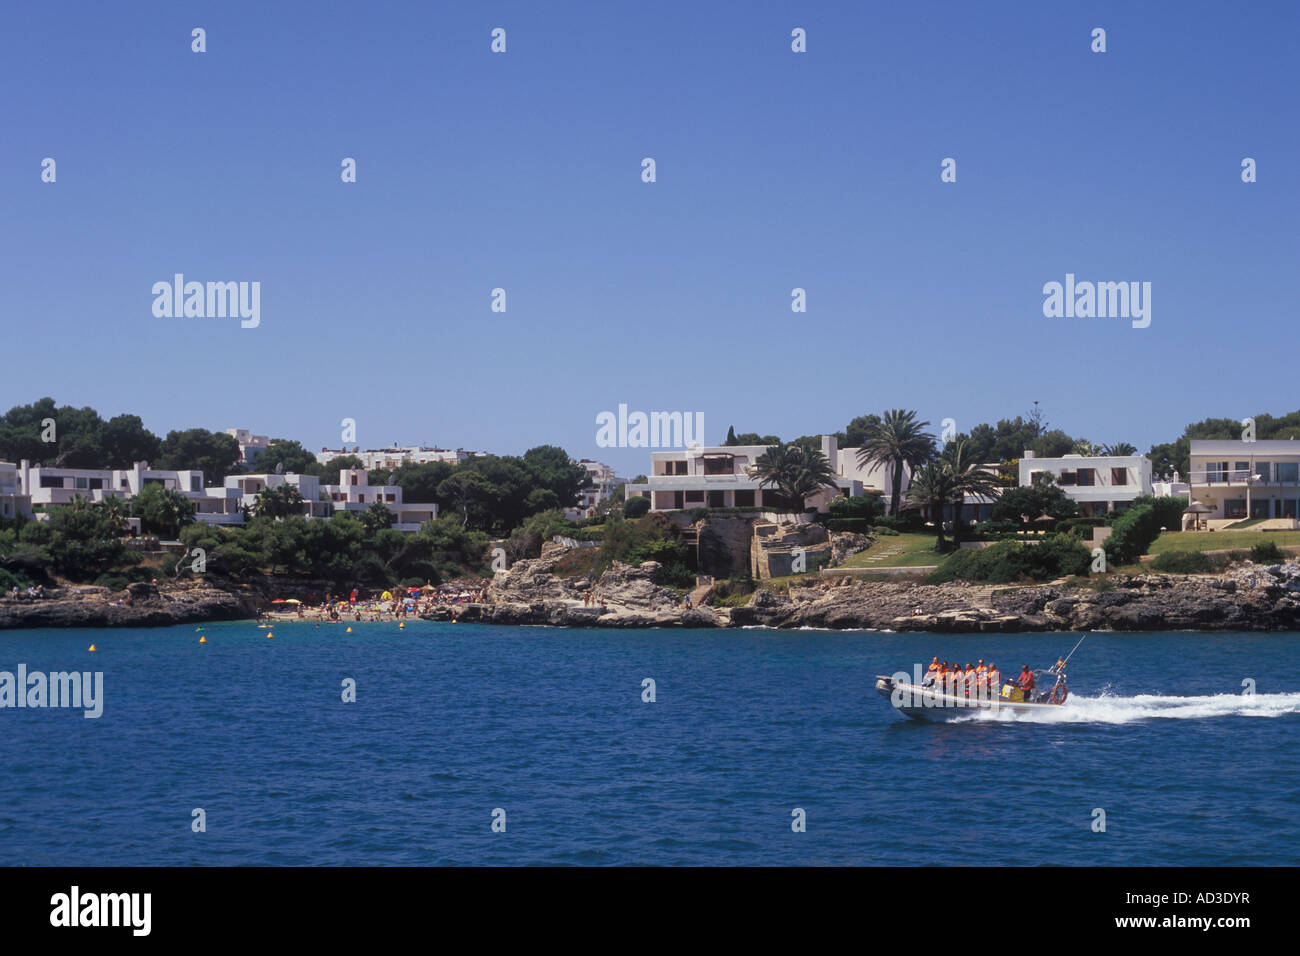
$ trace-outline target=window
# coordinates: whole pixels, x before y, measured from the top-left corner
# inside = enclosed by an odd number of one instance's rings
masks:
[[[1111,468],[1111,486],[1122,486],[1127,485],[1127,468]]]
[[[190,475],[190,490],[193,492],[200,492],[202,489],[202,484],[201,477],[196,475]]]
[[[684,499],[687,504],[703,504],[705,497],[704,490],[686,490]]]
[[[687,462],[684,460],[678,460],[670,463],[672,467],[670,474],[679,475],[687,475]]]
[[[1224,503],[1224,514],[1226,518],[1246,518],[1245,498],[1239,499],[1226,499]]]
[[[59,477],[40,475],[40,488],[63,488],[63,478]]]
[[[360,503],[364,503],[365,501],[365,497],[364,493],[362,493],[358,495],[358,502]]]
[[[1270,462],[1257,462],[1255,468],[1255,473],[1259,475],[1262,483],[1270,483]]]
[[[733,473],[733,463],[734,459],[730,456],[707,456],[703,459],[704,471],[704,475],[724,475]]]
[[[1223,482],[1227,480],[1227,461],[1221,462],[1207,462],[1205,466],[1206,472],[1206,483]]]
[[[76,477],[74,481],[75,487],[78,489],[88,489],[88,479],[85,477]]]
[[[89,489],[96,490],[103,490],[105,483],[105,479],[93,477],[89,479]]]
[[[708,506],[712,508],[720,508],[725,506],[725,492],[718,490],[712,490],[708,492]]]
[[[753,490],[737,490],[735,493],[735,507],[753,507],[755,503],[755,494]]]
[[[1077,473],[1072,470],[1063,470],[1059,475],[1058,481],[1061,486],[1073,486],[1077,484]]]
[[[387,502],[395,502],[395,493],[388,493],[385,497]]]
[[[1287,483],[1295,484],[1299,478],[1300,464],[1293,462],[1278,462],[1276,465],[1276,483],[1280,484]]]
[[[1095,483],[1095,469],[1089,468],[1080,468],[1077,472],[1077,484],[1080,486],[1093,486]]]
[[[1252,473],[1249,462],[1243,461],[1235,461],[1233,471],[1232,480],[1241,481],[1245,481]]]
[[[358,476],[353,473],[350,477],[350,484],[355,486],[358,482]]]

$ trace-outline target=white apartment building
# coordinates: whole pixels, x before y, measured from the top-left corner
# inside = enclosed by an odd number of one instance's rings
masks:
[[[334,459],[345,456],[354,456],[360,459],[367,469],[394,469],[405,464],[425,464],[439,461],[458,464],[472,457],[483,456],[483,452],[420,446],[395,446],[387,448],[362,450],[358,447],[351,450],[346,448],[336,449],[324,448],[315,456],[320,463],[327,464]]]
[[[579,500],[577,504],[563,509],[564,517],[569,520],[580,520],[594,517],[597,506],[612,496],[620,481],[611,466],[588,459],[582,459],[576,463],[583,467],[586,473],[586,486],[579,491]]]
[[[303,514],[309,518],[326,518],[341,512],[360,513],[381,502],[397,517],[392,528],[405,532],[416,532],[425,521],[436,519],[438,512],[437,504],[405,503],[401,486],[395,485],[370,485],[366,468],[341,469],[339,485],[321,484],[319,477],[292,473],[241,474],[228,476],[223,488],[208,488],[209,496],[238,501],[237,510],[254,507],[259,492],[266,488],[274,488],[287,485],[296,489],[303,500]],[[208,520],[200,512],[195,519]]]
[[[22,492],[17,464],[7,462],[0,462],[0,519],[12,520],[20,515],[30,518],[33,514],[30,497]]]
[[[1019,464],[1019,487],[1031,487],[1034,473],[1045,472],[1051,474],[1067,496],[1078,504],[1084,516],[1098,516],[1108,512],[1124,510],[1135,498],[1153,493],[1151,461],[1143,455],[1121,456],[1096,456],[1068,455],[1058,458],[1037,458],[1032,450],[1026,450]]]
[[[652,511],[686,510],[700,507],[717,508],[743,508],[786,507],[780,492],[770,485],[764,487],[755,471],[755,463],[768,449],[768,445],[706,446],[696,444],[689,448],[651,453],[651,472],[644,483],[626,485],[626,497],[639,496],[650,498]],[[835,489],[827,488],[807,498],[802,504],[824,512],[835,494],[862,495],[863,487],[861,480],[842,476],[837,478]],[[822,436],[822,449],[834,466],[840,460],[834,436]]]
[[[6,507],[31,515],[33,506],[69,505],[77,495],[96,503],[111,497],[131,500],[148,485],[156,483],[185,495],[195,506],[195,520],[214,525],[243,525],[245,508],[253,508],[260,490],[286,485],[296,488],[304,500],[303,513],[307,518],[327,518],[340,511],[361,512],[380,501],[396,514],[395,529],[407,532],[417,531],[422,523],[437,517],[436,504],[405,504],[400,485],[371,486],[365,469],[343,469],[340,485],[322,485],[316,476],[289,473],[239,474],[227,476],[223,485],[205,487],[201,470],[168,471],[149,469],[146,462],[137,462],[131,470],[71,469],[32,465],[25,460],[18,466],[0,462],[0,517],[13,517],[5,512]]]
[[[227,428],[226,433],[234,437],[239,445],[241,456],[240,463],[248,465],[255,462],[267,448],[271,442],[268,436],[252,434],[249,430],[238,428]]]
[[[1287,520],[1292,527],[1300,514],[1300,441],[1286,440],[1239,441],[1233,440],[1191,440],[1190,445],[1190,471],[1188,478],[1191,499],[1212,509],[1205,517],[1211,529],[1246,518]]]

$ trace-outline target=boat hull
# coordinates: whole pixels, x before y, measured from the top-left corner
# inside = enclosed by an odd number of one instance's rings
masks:
[[[889,677],[879,676],[876,681],[876,691],[888,700],[900,713],[910,718],[920,720],[948,720],[956,716],[981,711],[1021,713],[1031,713],[1054,710],[1063,705],[1048,703],[1034,703],[1006,700],[1000,697],[985,698],[951,694],[929,687],[919,687],[908,682],[896,681]]]

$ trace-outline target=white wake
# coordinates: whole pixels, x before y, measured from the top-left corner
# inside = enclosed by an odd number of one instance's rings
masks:
[[[968,712],[954,718],[954,722],[974,720],[995,720],[1042,723],[1090,723],[1123,724],[1150,719],[1211,719],[1221,717],[1246,717],[1271,718],[1300,713],[1300,693],[1279,693],[1275,694],[1226,694],[1203,696],[1138,695],[1130,697],[1104,695],[1096,697],[1071,696],[1065,705],[1047,710],[1023,713],[1006,710]]]

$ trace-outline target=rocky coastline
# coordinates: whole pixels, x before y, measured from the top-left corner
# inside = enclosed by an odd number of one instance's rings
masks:
[[[518,561],[509,571],[498,572],[480,603],[437,607],[421,615],[426,619],[513,625],[619,628],[731,628],[750,627],[939,632],[1138,631],[1257,631],[1300,630],[1300,564],[1241,565],[1217,574],[1188,575],[1152,574],[1114,575],[1081,583],[1058,582],[1028,585],[921,584],[916,582],[817,578],[783,593],[760,587],[740,606],[685,606],[681,593],[660,583],[661,567],[653,561],[634,566],[616,563],[597,578],[565,575],[556,569],[560,555]],[[270,576],[248,581],[207,579],[130,585],[126,593],[88,585],[46,589],[43,597],[0,595],[0,629],[62,627],[135,627],[252,619],[268,608],[272,597],[302,597],[331,590],[326,583]]]

